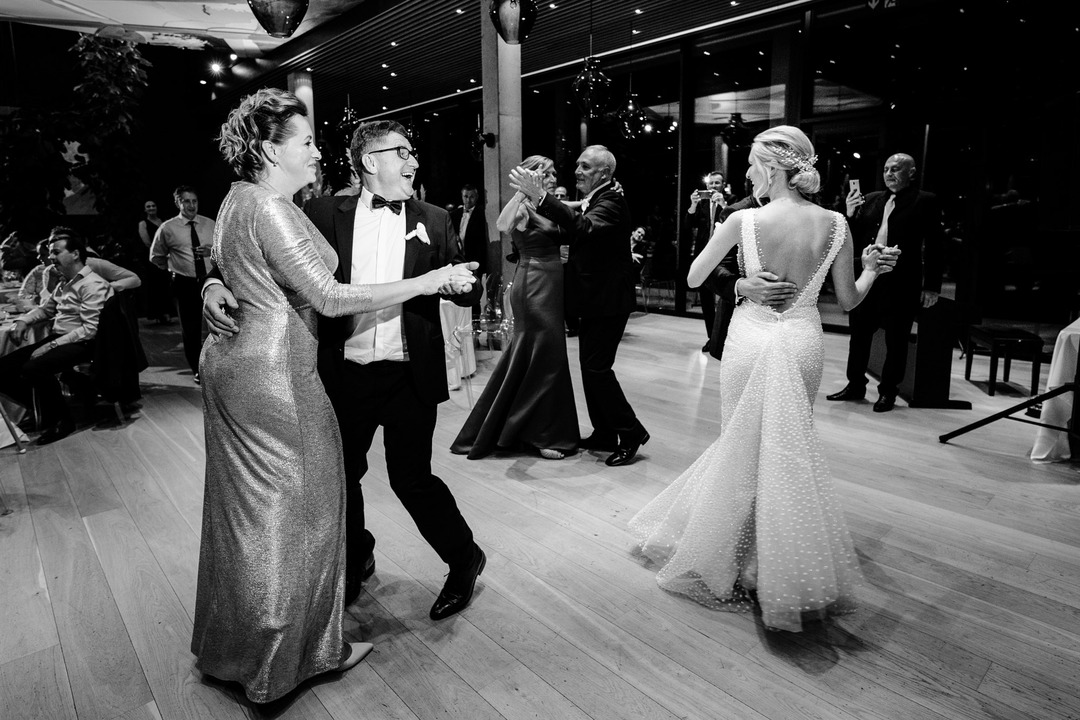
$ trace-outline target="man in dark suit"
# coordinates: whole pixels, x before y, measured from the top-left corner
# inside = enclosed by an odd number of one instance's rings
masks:
[[[604,146],[594,145],[586,148],[578,158],[575,171],[576,187],[584,198],[577,211],[544,192],[540,175],[516,167],[511,173],[511,186],[525,194],[535,204],[538,213],[568,230],[571,236],[568,262],[573,265],[576,280],[579,316],[579,351],[585,397],[593,434],[581,442],[581,448],[614,451],[605,461],[608,466],[622,466],[632,461],[641,445],[648,441],[650,436],[627,401],[613,370],[616,354],[630,314],[635,306],[634,271],[629,245],[631,230],[629,208],[623,195],[614,189],[612,183],[616,165],[615,157]]]
[[[451,221],[457,233],[465,260],[478,263],[478,268],[475,272],[479,280],[488,272],[488,227],[484,209],[477,206],[480,195],[478,188],[471,184],[466,184],[461,189],[462,205],[451,212]],[[478,302],[473,308],[473,316],[479,315],[480,306]],[[493,298],[489,297],[487,304],[491,305]]]
[[[893,409],[899,386],[905,374],[909,335],[918,309],[930,307],[936,303],[941,288],[943,269],[944,239],[941,208],[936,195],[918,190],[913,184],[916,168],[911,155],[900,153],[889,156],[882,172],[887,190],[873,192],[863,197],[854,186],[845,200],[854,238],[885,246],[899,247],[903,255],[893,272],[880,277],[863,302],[850,312],[849,321],[851,330],[847,368],[847,386],[826,398],[833,401],[864,399],[867,382],[866,374],[873,336],[878,327],[885,330],[886,355],[878,388],[879,396],[873,407],[874,412],[886,412]]]
[[[462,610],[471,599],[476,579],[487,563],[449,489],[431,470],[432,439],[439,403],[448,398],[438,295],[416,297],[398,306],[346,318],[319,318],[319,371],[341,426],[347,487],[346,532],[347,541],[346,600],[351,603],[359,594],[361,581],[374,572],[374,538],[365,526],[361,480],[369,467],[366,456],[377,429],[382,426],[389,483],[424,537],[450,569],[445,586],[430,611],[431,619],[442,619]],[[435,268],[464,261],[449,213],[438,207],[413,199],[413,181],[419,164],[404,127],[392,120],[362,123],[354,133],[350,149],[354,167],[360,170],[362,187],[359,195],[314,198],[306,208],[309,217],[340,257],[336,275],[339,282],[381,283],[419,276]],[[204,312],[213,329],[232,322],[219,311],[224,299],[215,288],[205,290]],[[479,282],[464,292],[451,296],[456,305],[471,306],[480,295]]]
[[[706,186],[705,190],[697,189],[691,193],[690,204],[685,217],[685,221],[691,246],[690,259],[695,259],[707,245],[716,223],[721,221],[721,214],[728,204],[724,194],[724,174],[717,169],[706,175]],[[716,315],[717,296],[710,287],[710,282],[697,289],[707,333],[707,340],[702,348],[702,352],[708,352]]]

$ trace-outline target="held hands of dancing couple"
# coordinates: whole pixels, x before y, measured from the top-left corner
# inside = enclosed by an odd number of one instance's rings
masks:
[[[373,286],[374,293],[373,304],[375,308],[398,304],[417,295],[440,295],[447,296],[471,292],[476,279],[473,273],[478,267],[477,261],[457,264],[448,264],[417,277]],[[230,315],[231,311],[237,310],[239,306],[232,292],[221,283],[212,283],[206,287],[203,293],[203,316],[212,334],[230,338],[239,331],[239,326]]]

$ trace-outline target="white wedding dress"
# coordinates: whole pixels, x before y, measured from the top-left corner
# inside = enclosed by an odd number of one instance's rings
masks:
[[[806,620],[854,610],[854,588],[863,579],[813,421],[812,406],[821,381],[824,356],[822,330],[816,302],[824,280],[846,237],[844,216],[835,213],[831,238],[819,267],[790,308],[782,313],[745,300],[734,310],[721,366],[722,435],[680,477],[631,519],[628,527],[645,556],[660,566],[657,584],[716,609],[751,610],[750,592],[755,591],[765,626],[798,632]],[[763,269],[756,236],[756,209],[744,212],[739,251],[740,266],[748,277]]]

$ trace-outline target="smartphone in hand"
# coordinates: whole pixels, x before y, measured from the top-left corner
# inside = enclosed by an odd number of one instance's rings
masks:
[[[850,179],[850,191],[858,193],[861,193],[861,188],[860,181],[858,178]]]

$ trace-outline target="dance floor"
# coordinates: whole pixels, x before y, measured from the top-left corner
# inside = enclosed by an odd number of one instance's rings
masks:
[[[719,430],[719,363],[701,353],[702,321],[639,313],[631,321],[616,364],[621,383],[652,437],[633,466],[608,469],[597,452],[557,461],[515,454],[470,461],[447,451],[469,408],[464,387],[440,408],[434,460],[489,557],[472,603],[460,616],[436,623],[426,617],[446,572],[388,488],[378,437],[365,487],[370,527],[377,538],[377,571],[346,621],[351,637],[375,642],[375,651],[353,671],[319,678],[273,706],[253,707],[233,685],[203,681],[189,651],[197,572],[204,450],[199,390],[182,371],[178,327],[143,326],[153,367],[143,375],[145,397],[140,412],[123,426],[90,426],[55,444],[17,455],[11,447],[0,450],[0,495],[12,512],[0,518],[0,717],[87,720],[276,717],[305,719],[606,719],[971,718],[1080,718],[1080,465],[1035,465],[1027,459],[1035,428],[1004,420],[940,445],[937,436],[1017,402],[1026,372],[1021,362],[1013,384],[993,398],[963,378],[962,360],[954,359],[952,397],[973,402],[973,410],[912,410],[902,402],[891,414],[873,414],[870,403],[826,403],[824,395],[842,387],[847,337],[827,334],[825,378],[814,409],[867,582],[860,611],[797,635],[767,632],[754,615],[715,612],[657,589],[652,571],[632,557],[626,521],[714,440]],[[589,432],[573,338],[569,347],[583,432]],[[479,393],[493,362],[484,359],[471,391]],[[986,378],[987,359],[978,357],[973,377]]]

